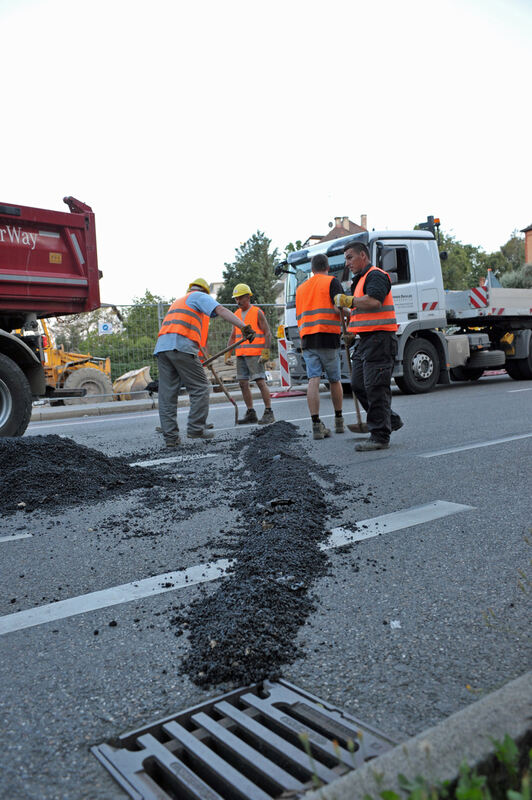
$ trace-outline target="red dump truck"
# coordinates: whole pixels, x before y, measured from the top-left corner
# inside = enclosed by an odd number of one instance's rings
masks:
[[[65,197],[70,213],[0,203],[0,436],[21,436],[26,429],[31,416],[32,400],[42,397],[80,396],[81,391],[58,389],[46,385],[42,336],[39,332],[39,319],[91,311],[100,307],[99,280],[94,213],[90,207],[72,197]]]

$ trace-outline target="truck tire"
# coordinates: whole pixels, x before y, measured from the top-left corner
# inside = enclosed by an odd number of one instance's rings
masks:
[[[71,389],[81,389],[85,388],[87,392],[86,396],[82,398],[64,398],[65,405],[85,404],[99,402],[109,402],[113,400],[113,392],[112,383],[105,373],[95,368],[87,367],[74,370],[68,375],[64,383],[64,388]]]
[[[407,394],[425,393],[431,391],[435,386],[438,380],[440,371],[440,360],[436,348],[426,339],[421,337],[409,339],[405,347],[403,355],[403,376],[394,378],[396,383],[402,393]]]
[[[459,366],[450,369],[450,376],[453,381],[477,381],[482,375],[485,369],[479,368],[470,368]]]
[[[4,355],[0,354],[0,437],[7,437],[22,436],[30,421],[32,409],[32,396],[29,384],[23,372],[13,360]]]
[[[530,340],[528,357],[517,359],[512,359],[506,362],[505,368],[510,377],[516,380],[528,380],[532,379],[532,336]]]

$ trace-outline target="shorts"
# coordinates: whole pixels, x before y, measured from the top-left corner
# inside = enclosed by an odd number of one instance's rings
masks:
[[[324,372],[331,383],[339,381],[341,376],[340,351],[335,348],[317,348],[315,349],[303,349],[302,354],[305,362],[308,378],[320,378]]]
[[[237,378],[238,381],[254,381],[262,379],[266,381],[266,376],[264,363],[259,360],[261,356],[236,356]]]

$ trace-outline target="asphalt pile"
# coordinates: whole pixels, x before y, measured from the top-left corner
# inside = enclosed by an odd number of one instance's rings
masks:
[[[316,464],[306,453],[294,425],[281,421],[251,433],[241,453],[240,466],[234,465],[232,477],[240,487],[233,504],[240,513],[237,527],[229,532],[233,543],[229,548],[229,556],[237,558],[233,572],[218,583],[215,591],[203,590],[201,596],[188,607],[174,607],[178,612],[172,620],[177,636],[189,631],[189,650],[181,669],[199,686],[213,686],[221,683],[239,685],[267,679],[277,679],[281,674],[281,665],[291,663],[302,654],[296,642],[297,632],[315,607],[310,592],[313,582],[327,572],[328,558],[318,545],[326,536],[326,520],[336,509],[326,502],[323,484],[334,485],[337,493],[348,488],[340,485],[329,470]]]
[[[42,508],[52,511],[80,503],[104,500],[126,494],[134,489],[150,489],[155,486],[160,487],[162,483],[171,484],[175,482],[172,477],[164,478],[147,468],[129,466],[128,460],[122,457],[110,457],[97,450],[76,443],[72,440],[55,435],[20,438],[0,438],[0,513],[7,514],[23,511],[30,512]]]

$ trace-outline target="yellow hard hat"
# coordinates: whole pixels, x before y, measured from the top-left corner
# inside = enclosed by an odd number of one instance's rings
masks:
[[[191,282],[188,288],[188,291],[201,290],[209,294],[210,290],[209,284],[202,278],[198,278]]]
[[[235,286],[232,296],[235,298],[248,294],[251,296],[252,294],[251,288],[247,284],[241,283]]]

